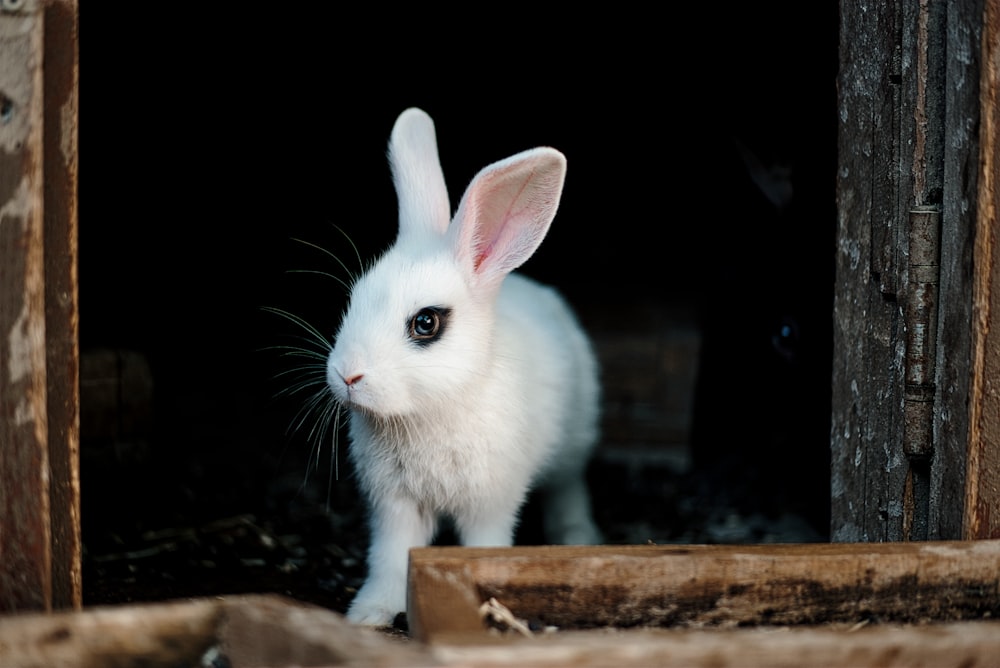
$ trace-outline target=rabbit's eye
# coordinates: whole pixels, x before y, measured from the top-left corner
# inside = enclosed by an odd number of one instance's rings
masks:
[[[442,335],[450,310],[437,307],[426,307],[417,312],[410,320],[408,328],[408,334],[413,341],[419,344],[426,344],[438,339]]]

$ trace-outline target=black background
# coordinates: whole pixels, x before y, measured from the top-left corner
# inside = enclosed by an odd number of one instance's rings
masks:
[[[79,264],[81,347],[138,350],[151,362],[155,386],[154,426],[143,463],[121,462],[99,472],[87,459],[87,433],[83,434],[84,541],[97,524],[178,520],[197,511],[226,513],[260,495],[260,484],[291,470],[302,476],[311,445],[286,429],[298,406],[275,396],[284,362],[267,348],[288,341],[295,328],[261,307],[286,308],[332,335],[345,299],[335,282],[289,269],[341,272],[330,259],[293,240],[299,238],[329,249],[357,270],[354,251],[336,227],[343,228],[367,262],[395,235],[396,202],[385,157],[386,140],[396,115],[407,106],[422,106],[436,121],[441,159],[454,202],[477,169],[522,149],[550,144],[567,154],[568,174],[560,210],[548,238],[523,271],[559,286],[582,311],[616,312],[634,300],[693,304],[702,320],[703,349],[695,421],[696,460],[721,466],[721,485],[753,484],[806,514],[825,532],[828,519],[829,378],[835,217],[837,4],[784,1],[770,3],[672,3],[641,10],[594,5],[556,11],[536,5],[475,5],[435,15],[378,4],[362,9],[315,3],[263,4],[85,3],[81,10]],[[780,215],[753,185],[735,147],[738,140],[764,161],[791,165],[796,198]],[[794,325],[790,356],[776,355],[774,337],[782,322]],[[765,473],[740,479],[749,460]]]

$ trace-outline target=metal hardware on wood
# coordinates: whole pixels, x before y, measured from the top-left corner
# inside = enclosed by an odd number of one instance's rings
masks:
[[[918,207],[910,212],[909,239],[909,274],[905,313],[906,323],[905,411],[904,451],[907,456],[929,456],[933,450],[932,433],[936,362],[937,296],[939,277],[940,213],[936,207]]]
[[[909,218],[909,271],[905,309],[906,339],[903,450],[909,460],[911,493],[907,498],[910,539],[923,540],[928,538],[930,499],[930,461],[934,451],[933,439],[936,361],[938,283],[939,279],[940,211],[935,207],[923,206],[911,210]]]

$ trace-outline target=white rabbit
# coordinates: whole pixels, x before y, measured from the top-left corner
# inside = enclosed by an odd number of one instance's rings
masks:
[[[399,116],[391,134],[389,156],[399,203],[399,231],[395,243],[353,286],[348,308],[327,361],[327,381],[337,402],[349,410],[350,457],[368,505],[371,535],[366,580],[349,608],[348,619],[366,625],[387,625],[405,608],[409,548],[431,543],[441,517],[449,517],[463,546],[511,546],[519,511],[533,485],[545,488],[545,538],[553,543],[592,544],[601,540],[591,516],[584,471],[598,435],[599,395],[598,366],[588,340],[568,306],[554,290],[510,272],[527,260],[541,243],[556,212],[564,182],[565,157],[550,147],[525,151],[484,168],[469,184],[453,220],[438,156],[433,122],[425,112],[411,107]]]

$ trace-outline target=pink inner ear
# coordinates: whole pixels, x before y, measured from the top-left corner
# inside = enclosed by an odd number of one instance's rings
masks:
[[[534,169],[521,181],[519,188],[504,187],[502,181],[498,190],[515,191],[509,194],[509,199],[499,200],[493,200],[498,203],[502,201],[510,202],[502,212],[490,212],[488,204],[484,208],[488,210],[480,212],[485,215],[485,220],[492,224],[482,226],[482,232],[490,233],[488,237],[479,239],[476,245],[477,251],[474,262],[474,269],[478,272],[483,262],[493,254],[499,244],[509,240],[507,238],[514,234],[510,229],[511,222],[525,217],[522,211],[515,212],[515,208],[521,204],[521,198],[534,176]]]
[[[527,170],[507,170],[499,171],[486,180],[475,199],[476,215],[479,222],[475,243],[474,268],[477,274],[486,269],[507,272],[522,264],[531,254],[544,236],[548,226],[545,212],[554,207],[545,189],[538,187],[544,182],[545,174],[539,175],[536,169]]]
[[[552,149],[533,149],[494,164],[481,171],[467,189],[455,218],[456,250],[476,275],[487,282],[499,281],[507,273],[517,268],[530,257],[545,236],[559,202],[564,171],[564,157]]]
[[[489,251],[488,250],[478,253],[474,261],[474,270],[478,273],[481,265],[488,255]]]

